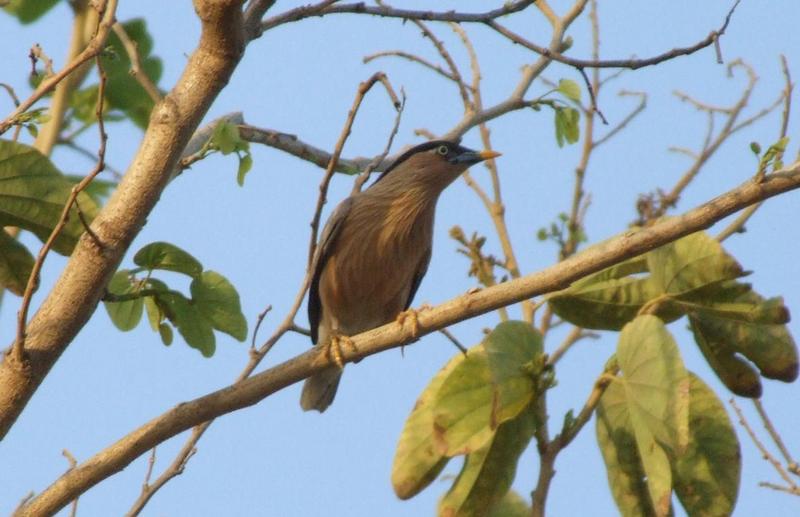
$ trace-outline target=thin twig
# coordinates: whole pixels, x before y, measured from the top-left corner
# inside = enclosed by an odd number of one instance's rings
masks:
[[[391,51],[385,51],[374,53],[366,56],[361,60],[366,64],[373,60],[384,57],[399,57],[419,64],[452,81],[458,80],[449,72],[445,70],[440,66],[433,63],[417,55],[407,52],[399,50],[393,50]]]
[[[142,87],[154,103],[161,101],[161,94],[156,86],[151,80],[142,67],[140,56],[137,43],[130,38],[123,25],[118,22],[113,25],[112,29],[123,45],[131,63],[130,74]]]
[[[452,343],[465,355],[467,354],[467,348],[462,344],[459,341],[447,328],[443,328],[438,330],[442,334]]]
[[[791,490],[796,490],[799,488],[783,467],[781,463],[770,453],[759,439],[749,424],[742,411],[732,397],[729,402],[736,413],[740,423],[744,428],[754,444],[758,449],[761,454],[763,459],[769,462]]]
[[[470,99],[469,91],[457,66],[455,61],[447,50],[443,42],[422,22],[418,20],[412,20],[415,25],[422,31],[423,36],[428,38],[432,43],[449,68],[450,72],[453,77],[453,81],[457,86],[459,90],[459,95],[462,100],[465,110],[469,110],[472,106]]]
[[[78,196],[105,167],[105,157],[107,137],[105,130],[103,115],[104,92],[107,78],[101,64],[100,58],[96,56],[95,58],[100,78],[98,90],[98,98],[95,112],[97,117],[100,140],[100,144],[97,155],[97,162],[93,170],[80,182],[73,187],[61,213],[59,220],[51,232],[47,240],[40,250],[34,263],[23,295],[23,299],[18,314],[16,339],[13,345],[12,356],[19,366],[25,363],[24,350],[26,335],[27,318],[34,290],[38,285],[40,272],[47,255],[69,220],[71,210],[76,203]]]
[[[692,46],[673,49],[653,57],[642,59],[628,59],[590,60],[571,58],[553,50],[536,44],[492,20],[483,22],[487,25],[513,42],[521,45],[549,59],[577,68],[626,68],[635,70],[641,68],[654,65],[683,56],[690,55],[711,45],[721,36],[725,33],[733,13],[741,0],[736,0],[726,16],[723,25],[717,30],[712,32],[705,38]]]
[[[399,18],[405,20],[482,23],[503,16],[521,11],[533,4],[536,0],[520,0],[506,4],[502,7],[482,13],[468,13],[453,11],[446,11],[442,12],[404,9],[399,9],[383,6],[369,6],[365,2],[337,5],[332,5],[335,1],[328,0],[315,4],[296,8],[263,21],[260,28],[262,33],[277,26],[313,16],[322,16],[347,13],[371,15],[390,18]]]
[[[315,256],[322,209],[327,200],[327,190],[335,170],[336,165],[343,149],[345,143],[350,134],[353,122],[360,106],[367,92],[378,82],[382,83],[389,94],[396,109],[400,108],[401,104],[393,90],[384,72],[377,72],[359,85],[354,101],[348,113],[346,121],[332,154],[319,188],[319,194],[311,223],[311,231],[307,264],[311,267]]]
[[[255,343],[257,338],[258,332],[263,321],[266,316],[272,309],[272,305],[267,305],[264,310],[260,312],[257,316],[252,338],[251,343],[251,349],[255,349]]]
[[[396,113],[394,123],[386,144],[382,153],[375,157],[364,169],[354,182],[353,187],[351,191],[351,195],[361,191],[364,185],[369,179],[371,175],[381,163],[385,160],[389,153],[399,129],[399,127],[405,107],[406,99],[405,91],[401,88],[401,101]]]
[[[106,0],[101,7],[102,16],[96,32],[92,39],[80,54],[57,73],[43,80],[32,94],[24,101],[19,104],[0,124],[0,136],[4,133],[13,125],[17,123],[17,119],[39,100],[53,89],[64,79],[86,62],[100,54],[104,47],[104,43],[115,20],[115,14],[118,0]]]
[[[542,451],[540,447],[540,456],[539,475],[536,487],[532,494],[532,507],[531,516],[543,517],[545,513],[544,509],[547,495],[551,481],[555,474],[555,461],[559,453],[571,443],[591,418],[602,396],[607,388],[614,379],[615,372],[604,372],[595,382],[592,390],[578,416],[567,425],[566,422],[562,431],[549,442]]]
[[[556,364],[566,353],[571,347],[579,341],[585,338],[595,339],[599,339],[600,335],[594,332],[588,331],[579,327],[574,327],[558,347],[552,353],[548,355],[547,365],[552,366]]]
[[[763,424],[785,461],[788,471],[796,475],[800,475],[800,468],[796,460],[792,457],[779,434],[772,423],[761,402],[760,399],[752,399],[754,405],[761,419]]]
[[[640,100],[636,107],[615,126],[599,139],[593,142],[593,146],[595,149],[612,138],[623,129],[646,108],[647,102],[647,92],[641,92],[622,90],[617,94],[620,96],[637,96]]]
[[[66,449],[62,449],[62,455],[68,460],[69,466],[68,471],[76,467],[78,463],[75,457],[70,451]],[[70,517],[76,517],[77,512],[79,497],[76,497],[72,502],[70,512]]]

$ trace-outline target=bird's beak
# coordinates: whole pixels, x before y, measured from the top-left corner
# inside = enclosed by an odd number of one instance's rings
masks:
[[[484,160],[495,158],[501,156],[502,153],[490,150],[484,150],[477,153],[483,161]]]
[[[484,150],[482,151],[472,151],[464,152],[456,157],[453,161],[456,163],[465,163],[471,165],[478,163],[482,161],[500,156],[502,154],[496,151]]]

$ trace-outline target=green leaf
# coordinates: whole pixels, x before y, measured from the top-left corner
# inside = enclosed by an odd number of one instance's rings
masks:
[[[648,277],[641,277],[641,273],[647,272],[647,260],[643,257],[637,257],[588,276],[574,283],[567,289],[559,292],[549,298],[549,304],[558,316],[580,327],[605,330],[619,330],[636,316],[642,306],[657,295],[655,288]]]
[[[166,346],[170,346],[173,340],[173,333],[172,329],[169,325],[165,323],[161,323],[158,327],[158,331],[164,345]]]
[[[444,380],[464,359],[465,355],[457,354],[434,377],[419,397],[411,413],[407,419],[399,439],[392,468],[391,480],[396,495],[401,499],[409,499],[417,494],[431,483],[438,475],[447,463],[449,458],[443,456],[435,446],[433,438],[433,402]]]
[[[101,54],[101,60],[107,76],[106,89],[106,96],[110,107],[123,111],[136,125],[142,128],[146,128],[154,102],[146,91],[131,73],[131,61],[120,39],[115,33],[111,31],[107,43],[111,49]],[[156,85],[162,73],[162,63],[160,59],[151,55],[153,41],[147,30],[146,22],[142,19],[133,19],[122,24],[129,38],[135,43],[140,59],[142,72]]]
[[[648,492],[645,473],[637,450],[636,441],[632,430],[623,386],[615,381],[608,386],[598,405],[596,415],[596,431],[598,443],[605,463],[610,490],[621,515],[625,517],[637,517],[654,515],[655,511]]]
[[[565,108],[563,111],[564,115],[563,130],[566,143],[573,144],[579,141],[580,135],[580,125],[579,127],[580,114],[578,110],[573,108]]]
[[[488,517],[527,517],[531,515],[531,507],[520,494],[513,490],[509,490],[503,497],[491,510],[488,514]]]
[[[750,143],[750,149],[756,156],[760,155],[761,151],[761,147],[759,143],[754,141]]]
[[[620,335],[616,357],[621,373],[606,390],[598,407],[597,432],[599,444],[605,460],[612,492],[622,515],[669,515],[672,477],[668,453],[676,458],[685,453],[689,443],[689,377],[681,360],[676,344],[660,319],[650,315],[639,317],[624,327]]]
[[[155,242],[147,245],[140,249],[134,257],[134,263],[143,268],[151,270],[156,269],[167,270],[182,273],[195,278],[199,278],[203,269],[201,263],[189,253],[171,243],[163,242]]]
[[[722,403],[705,383],[695,375],[690,373],[690,446],[686,454],[679,457],[673,466],[673,472],[675,491],[682,505],[691,517],[711,517],[733,514],[740,481],[741,465],[740,447],[732,424]]]
[[[759,170],[761,171],[765,170],[767,166],[774,162],[776,167],[779,168],[778,159],[785,151],[789,141],[789,137],[783,137],[766,149],[764,154],[761,158],[759,166]]]
[[[150,326],[154,331],[158,331],[164,316],[156,301],[155,297],[149,296],[144,298],[144,305]]]
[[[559,148],[563,147],[564,143],[565,135],[565,126],[566,122],[565,119],[564,108],[556,108],[554,116],[556,141]]]
[[[60,1],[58,0],[10,0],[2,7],[5,11],[14,16],[23,24],[28,24],[37,20],[46,13]]]
[[[739,288],[725,286],[717,294],[716,301],[693,305],[690,313],[690,327],[701,350],[714,371],[731,391],[742,396],[759,397],[761,393],[761,384],[757,375],[750,365],[738,356],[743,356],[758,368],[762,376],[787,382],[793,382],[798,377],[798,354],[797,347],[785,324],[789,318],[789,314],[780,298],[766,300],[754,291],[741,289],[742,284],[737,284]]]
[[[697,232],[647,253],[648,268],[652,275],[653,281],[659,292],[676,297],[683,297],[689,295],[695,291],[711,285],[743,276],[745,272],[735,259],[726,253],[718,241],[704,232]]]
[[[242,141],[237,126],[224,120],[219,122],[215,128],[211,138],[212,146],[218,148],[225,156],[240,149],[244,141]]]
[[[34,264],[34,258],[27,248],[0,227],[0,288],[4,288],[19,296],[23,295],[29,279],[32,268]]]
[[[566,97],[574,102],[579,103],[581,98],[581,90],[578,84],[574,81],[567,79],[561,79],[558,84],[557,90]]]
[[[638,433],[638,426],[646,428],[661,444],[676,454],[682,454],[688,443],[689,379],[676,343],[660,319],[649,314],[636,318],[623,329],[620,335],[616,356],[622,374],[621,381],[625,389],[626,398],[634,429]]]
[[[211,324],[192,302],[179,293],[171,291],[158,295],[157,299],[165,314],[172,323],[177,327],[179,332],[189,346],[198,350],[206,357],[212,357],[215,351],[215,339]]]
[[[109,316],[116,327],[123,331],[129,331],[136,327],[141,319],[143,310],[143,298],[137,298],[133,300],[122,302],[103,302]],[[140,289],[139,285],[135,284],[131,282],[130,271],[122,269],[116,272],[107,286],[107,290],[114,295],[123,295],[136,292]]]
[[[247,322],[242,312],[239,295],[231,283],[224,277],[218,273],[211,271],[204,271],[202,275],[194,279],[191,284],[192,301],[204,317],[208,319],[213,328],[230,335],[240,341],[244,341],[247,336]]]
[[[72,188],[72,184],[48,159],[35,149],[26,145],[0,139],[0,226],[16,226],[32,232],[43,242],[47,240],[60,218]],[[60,254],[69,255],[85,229],[74,205],[69,214],[68,222],[54,242],[53,249]],[[77,200],[85,220],[90,223],[99,209],[87,194],[79,193]]]
[[[515,417],[529,404],[535,393],[534,377],[532,373],[542,353],[541,337],[528,324],[518,321],[500,323],[484,340],[480,349],[471,349],[466,358],[452,370],[437,392],[434,404],[434,439],[442,455],[451,456],[468,453],[482,447],[491,437],[500,424]]]
[[[504,423],[498,428],[491,441],[482,448],[469,454],[466,458],[461,471],[450,489],[440,502],[438,515],[447,516],[474,517],[487,515],[501,500],[507,493],[514,479],[519,458],[532,438],[535,428],[535,417],[529,407],[515,418]]]
[[[493,404],[495,393],[491,384],[492,380],[485,350],[474,346],[462,361],[449,374],[436,394],[433,404],[434,421],[433,439],[439,453],[449,457],[469,453],[482,447],[491,439],[495,430],[491,425]]]
[[[253,162],[251,154],[248,152],[239,158],[239,166],[237,172],[237,182],[239,186],[243,186],[244,182],[245,176],[252,168]]]
[[[713,339],[714,332],[709,332],[699,320],[690,316],[690,326],[697,344],[708,363],[725,386],[734,393],[743,397],[758,398],[762,395],[762,387],[758,372],[746,361],[736,356],[733,348],[724,341],[720,341]]]
[[[485,350],[493,385],[499,394],[500,404],[495,407],[496,414],[492,418],[513,418],[528,404],[535,394],[535,382],[530,372],[541,367],[543,348],[542,335],[530,325],[522,321],[507,321],[499,324],[484,340],[482,345]]]

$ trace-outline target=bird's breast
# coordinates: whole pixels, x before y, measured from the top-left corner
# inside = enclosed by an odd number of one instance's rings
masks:
[[[333,321],[339,332],[346,334],[355,334],[381,325],[394,319],[407,303],[412,283],[422,261],[426,259],[431,249],[434,205],[415,204],[413,194],[389,200],[362,198],[355,202],[320,277],[320,293],[323,310]]]

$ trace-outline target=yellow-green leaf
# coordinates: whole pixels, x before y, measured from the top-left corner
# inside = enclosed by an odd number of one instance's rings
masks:
[[[682,505],[691,517],[713,517],[733,514],[740,481],[741,460],[739,443],[728,415],[722,403],[708,386],[695,375],[690,373],[690,428],[691,436],[689,450],[677,459],[673,467],[673,474],[675,491]]]
[[[561,79],[558,84],[558,91],[566,97],[574,102],[579,103],[581,98],[581,90],[578,84],[574,81],[567,79]]]
[[[489,442],[484,447],[469,454],[466,458],[461,471],[450,489],[440,502],[438,514],[443,517],[475,517],[487,515],[502,499],[508,491],[515,477],[518,459],[529,443],[535,428],[535,418],[529,407],[513,419],[502,424]]]
[[[760,382],[750,366],[736,356],[743,356],[757,367],[764,377],[790,382],[798,377],[798,354],[797,347],[785,324],[789,319],[789,313],[780,298],[766,300],[752,290],[730,289],[735,297],[706,305],[697,303],[690,312],[690,323],[695,339],[712,368],[731,391],[744,396],[761,396]]]
[[[393,464],[391,477],[392,485],[397,496],[402,499],[409,499],[429,485],[438,475],[447,463],[449,458],[443,456],[435,446],[433,438],[433,401],[444,380],[465,357],[459,353],[444,366],[430,382],[418,399],[411,413],[407,419],[399,439]]]
[[[688,444],[689,378],[675,341],[659,318],[648,315],[638,317],[624,328],[620,335],[616,356],[622,375],[616,382],[621,382],[625,389],[626,399],[635,430],[638,425],[642,426],[674,454],[681,454]]]
[[[437,393],[434,405],[434,437],[443,455],[450,456],[468,453],[482,447],[491,437],[495,429],[504,422],[515,417],[529,404],[535,393],[534,372],[537,359],[541,359],[542,349],[541,338],[528,324],[518,321],[500,323],[483,341],[480,349],[471,349],[468,355],[448,376]]]
[[[548,301],[556,314],[573,324],[585,328],[608,330],[619,330],[636,316],[642,306],[658,294],[649,278],[640,275],[647,272],[647,260],[643,257],[637,257],[588,276],[574,283],[570,287],[551,296]]]

